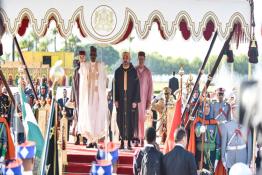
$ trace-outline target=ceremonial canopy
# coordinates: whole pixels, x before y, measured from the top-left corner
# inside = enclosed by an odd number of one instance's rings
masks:
[[[153,23],[157,23],[162,38],[167,40],[171,39],[180,31],[184,39],[192,38],[195,40],[199,40],[204,37],[208,41],[211,37],[213,32],[217,29],[219,38],[226,39],[234,25],[238,26],[234,37],[239,41],[250,38],[251,28],[251,8],[249,0],[160,0],[134,0],[130,1],[116,0],[107,1],[67,0],[41,0],[37,1],[27,0],[20,1],[14,0],[1,0],[1,5],[0,14],[1,14],[5,32],[9,32],[13,35],[18,34],[21,36],[24,35],[29,25],[31,26],[36,35],[40,37],[45,35],[51,20],[55,21],[60,34],[64,37],[68,37],[72,33],[73,25],[77,25],[82,36],[96,42],[107,43],[119,43],[128,37],[132,30],[135,30],[137,34],[141,39],[145,39],[149,33]]]

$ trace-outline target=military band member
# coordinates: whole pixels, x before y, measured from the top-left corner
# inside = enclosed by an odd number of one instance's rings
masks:
[[[222,132],[222,140],[221,151],[222,161],[225,168],[229,170],[235,163],[241,162],[245,164],[250,165],[252,156],[252,138],[250,130],[241,125],[236,122],[236,115],[237,117],[236,110],[237,105],[232,105],[232,119],[225,124],[225,128],[226,128],[225,132]]]

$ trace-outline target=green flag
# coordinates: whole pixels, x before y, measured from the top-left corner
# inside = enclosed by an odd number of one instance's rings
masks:
[[[23,119],[23,123],[25,128],[27,132],[25,133],[27,134],[26,136],[27,140],[32,141],[36,143],[36,156],[41,159],[42,151],[43,153],[44,141],[43,136],[38,125],[34,115],[31,107],[26,101],[26,97],[21,87],[19,87],[21,103],[22,113]]]

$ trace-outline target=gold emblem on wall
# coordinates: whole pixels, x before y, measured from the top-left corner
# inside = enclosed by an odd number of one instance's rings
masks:
[[[91,24],[95,32],[99,35],[103,36],[107,36],[111,34],[114,30],[116,26],[117,20],[116,15],[114,11],[111,7],[103,5],[102,5],[98,7],[94,10],[94,11],[91,18]]]

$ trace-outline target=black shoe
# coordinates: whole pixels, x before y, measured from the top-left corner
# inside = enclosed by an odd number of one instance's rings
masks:
[[[90,144],[85,147],[87,148],[93,148],[94,147],[93,143],[90,143]]]
[[[96,148],[97,150],[98,146],[97,143],[93,143],[93,148]]]
[[[85,137],[83,137],[83,145],[87,145],[87,138]]]
[[[75,137],[77,137],[77,139],[75,143],[75,145],[79,145],[80,143],[80,136],[82,135],[79,134]]]
[[[124,149],[124,141],[121,141],[121,145],[120,145],[119,149]]]

